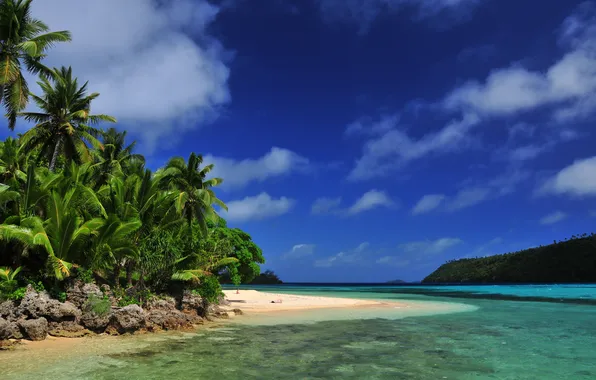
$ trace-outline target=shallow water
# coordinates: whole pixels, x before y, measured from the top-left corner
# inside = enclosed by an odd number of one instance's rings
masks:
[[[479,289],[475,287],[445,287],[411,291],[406,287],[295,287],[265,288],[269,291],[363,298],[453,302],[473,306],[464,311],[448,314],[405,317],[403,310],[370,310],[354,312],[346,317],[346,310],[324,310],[294,313],[284,313],[259,320],[254,317],[239,318],[240,323],[190,334],[147,335],[138,337],[91,339],[75,345],[69,350],[32,350],[28,352],[0,354],[1,379],[186,379],[455,379],[596,379],[596,306],[585,304],[561,303],[559,299],[575,300],[578,294],[595,298],[596,287],[575,287],[567,289],[552,285],[551,302],[536,302],[534,298],[538,288],[523,287],[516,290],[517,301],[495,299],[499,287]],[[444,297],[467,289],[471,295],[486,294],[488,299],[468,298],[460,293],[456,298]],[[511,287],[503,287],[503,296],[511,296]],[[315,314],[320,321],[311,323]],[[523,301],[524,297],[535,301]]]

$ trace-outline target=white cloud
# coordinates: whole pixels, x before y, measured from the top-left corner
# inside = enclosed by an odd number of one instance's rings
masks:
[[[440,254],[450,249],[463,243],[462,239],[456,238],[451,238],[447,237],[434,240],[416,241],[400,244],[397,248],[398,254],[394,255],[388,255],[381,257],[376,260],[377,264],[402,268],[410,266],[420,266],[429,263],[429,259],[433,256]]]
[[[381,15],[388,12],[395,13],[405,9],[408,10],[415,10],[414,19],[418,20],[439,15],[442,16],[435,21],[454,23],[460,20],[469,13],[480,0],[318,0],[320,10],[325,20],[329,22],[337,22],[357,25],[361,34],[366,33],[376,19]]]
[[[392,171],[410,161],[422,158],[429,155],[459,150],[467,146],[469,137],[468,132],[481,121],[475,114],[470,113],[463,116],[462,120],[453,120],[439,131],[427,134],[417,140],[410,137],[403,130],[392,129],[367,141],[364,146],[362,155],[357,161],[347,179],[353,180],[364,180],[387,175]],[[381,119],[380,123],[385,122]]]
[[[568,194],[574,196],[592,196],[596,195],[596,156],[590,158],[578,160],[563,169],[545,183],[539,191],[539,193]]]
[[[439,238],[441,239],[434,240],[418,241],[401,244],[398,248],[407,254],[428,255],[433,255],[441,253],[464,242],[458,238]]]
[[[376,264],[386,265],[398,268],[403,268],[409,266],[412,262],[411,260],[407,259],[400,258],[399,256],[384,256],[376,260]]]
[[[394,203],[385,192],[373,189],[367,192],[352,205],[347,211],[348,215],[353,215],[358,214],[365,211],[380,207],[392,207]]]
[[[73,37],[73,42],[58,44],[50,53],[45,63],[52,66],[72,65],[74,74],[84,81],[89,80],[89,90],[102,95],[93,102],[93,112],[114,115],[130,130],[142,136],[144,149],[150,149],[159,143],[163,145],[165,136],[170,141],[186,130],[196,128],[199,123],[216,117],[218,108],[230,100],[228,85],[229,70],[225,63],[229,54],[225,52],[220,43],[208,34],[207,29],[216,18],[219,9],[203,0],[176,0],[163,3],[159,6],[152,0],[55,0],[33,2],[33,16],[44,20],[52,30],[71,30]],[[32,86],[32,91],[37,92],[36,86]]]
[[[383,116],[377,121],[373,121],[368,118],[364,118],[356,121],[352,123],[347,126],[344,132],[346,136],[365,135],[377,135],[385,133],[396,127],[395,126],[399,123],[400,117],[397,113],[393,115]]]
[[[351,207],[345,208],[341,207],[342,198],[326,198],[324,197],[316,199],[311,208],[311,214],[331,214],[347,216],[352,216],[375,208],[384,207],[390,208],[396,206],[396,203],[383,191],[373,189],[363,194],[359,199],[357,199]]]
[[[326,268],[338,265],[353,264],[357,263],[362,261],[367,250],[369,246],[369,242],[363,242],[355,248],[351,250],[339,252],[338,254],[315,261],[314,264],[315,267],[319,267]]]
[[[446,209],[449,211],[455,211],[470,207],[478,204],[488,199],[491,194],[491,189],[482,187],[477,187],[473,188],[469,188],[463,189],[457,192],[456,195],[449,199],[446,205]]]
[[[418,215],[422,214],[427,213],[439,207],[444,200],[445,200],[446,196],[442,194],[429,194],[423,196],[416,204],[412,209],[412,215]]]
[[[291,210],[295,203],[293,199],[282,197],[275,199],[265,192],[258,195],[250,197],[245,197],[244,199],[227,202],[228,212],[224,216],[228,221],[243,222],[253,220],[260,220],[272,218],[285,214]]]
[[[426,213],[436,210],[453,212],[474,206],[486,201],[504,196],[512,193],[519,184],[526,180],[529,176],[528,172],[519,170],[510,170],[501,175],[490,180],[482,182],[474,181],[467,181],[466,185],[451,196],[440,194],[432,194],[424,196],[412,209],[412,213],[415,215]]]
[[[566,213],[559,211],[557,211],[547,215],[540,219],[540,223],[544,225],[549,225],[557,223],[563,220],[567,217]]]
[[[341,203],[341,197],[335,198],[327,198],[323,197],[315,200],[311,208],[311,214],[321,214],[334,213],[338,211]]]
[[[544,72],[531,71],[517,64],[510,67],[493,71],[484,82],[470,81],[453,91],[443,102],[448,109],[462,109],[468,112],[472,111],[487,115],[509,115],[530,110],[547,105],[554,105],[558,108],[554,116],[561,121],[566,121],[580,117],[584,117],[596,109],[596,20],[594,8],[582,6],[563,23],[561,40],[568,48],[568,52]]]
[[[215,177],[219,177],[224,178],[223,186],[240,188],[251,182],[262,182],[268,179],[285,175],[305,169],[309,163],[309,160],[289,150],[277,147],[273,147],[270,152],[257,159],[250,159],[238,160],[227,158],[217,157],[209,155],[204,158],[204,162],[208,164],[213,163],[215,166],[211,174]]]
[[[313,244],[298,244],[293,246],[291,250],[283,255],[282,258],[287,259],[295,259],[307,257],[313,255],[316,246]]]

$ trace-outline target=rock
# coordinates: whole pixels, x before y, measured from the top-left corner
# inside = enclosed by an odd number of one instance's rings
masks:
[[[232,313],[233,311],[235,315],[242,315],[244,314],[242,310],[237,308],[233,309],[232,308]]]
[[[118,310],[114,311],[110,322],[110,326],[114,327],[120,334],[129,332],[133,332],[142,328],[145,326],[146,314],[144,310],[140,306],[133,304],[134,305],[129,305]]]
[[[9,350],[14,348],[20,342],[17,340],[0,340],[0,351],[5,350]]]
[[[4,318],[7,320],[16,320],[16,316],[15,312],[17,307],[14,301],[7,300],[9,301],[1,302],[0,305],[0,318]]]
[[[48,333],[48,321],[44,317],[40,318],[27,320],[19,320],[18,325],[21,329],[25,337],[31,340],[38,341],[43,340],[47,337]]]
[[[81,311],[75,305],[70,302],[66,302],[62,303],[56,300],[49,300],[46,304],[41,313],[44,317],[47,317],[55,321],[78,321],[81,315]]]
[[[217,304],[223,306],[227,306],[231,305],[231,303],[227,298],[226,300],[225,296],[219,296],[218,299]]]
[[[176,310],[176,300],[172,297],[168,297],[160,298],[154,297],[147,302],[147,306],[146,309],[149,310]]]
[[[181,305],[182,311],[194,311],[200,316],[206,316],[208,307],[206,302],[201,296],[194,294],[189,290],[185,290],[183,294]]]
[[[73,304],[78,308],[81,309],[88,299],[90,295],[94,295],[99,298],[103,297],[103,293],[97,285],[92,283],[88,284],[83,283],[79,280],[75,280],[73,284],[67,289],[67,300]]]
[[[15,313],[17,317],[20,317],[21,315],[32,318],[38,318],[42,317],[47,305],[50,300],[50,296],[46,291],[38,293],[29,283],[25,294],[18,307],[17,308]]]
[[[0,317],[0,340],[13,339],[22,339],[23,336],[17,323],[13,321],[9,321],[4,319]]]
[[[112,314],[111,312],[106,314],[107,315],[100,316],[92,312],[87,312],[82,315],[80,319],[80,323],[85,327],[90,330],[97,333],[102,333],[106,329],[110,322]]]
[[[147,317],[146,322],[147,326],[154,330],[158,327],[158,329],[172,330],[191,327],[193,323],[193,318],[175,309],[171,310],[165,310],[153,309],[147,313]]]
[[[93,333],[82,326],[72,321],[66,321],[64,322],[50,322],[48,334],[52,336],[73,338],[78,337],[82,337]]]

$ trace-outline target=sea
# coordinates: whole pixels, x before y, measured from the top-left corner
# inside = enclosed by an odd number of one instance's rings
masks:
[[[213,326],[190,333],[149,334],[129,337],[83,339],[71,344],[50,342],[43,348],[0,352],[0,379],[231,379],[476,379],[547,380],[551,379],[596,380],[596,284],[560,285],[443,285],[439,286],[351,284],[285,284],[276,286],[249,287],[269,292],[425,303],[446,303],[440,314],[411,312],[405,308],[359,310],[331,309],[239,317],[232,323]]]

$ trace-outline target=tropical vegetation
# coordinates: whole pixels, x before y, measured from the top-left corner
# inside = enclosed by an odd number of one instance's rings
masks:
[[[562,241],[556,241],[549,245],[537,247],[506,254],[475,258],[469,258],[450,261],[444,264],[424,279],[424,283],[589,283],[596,282],[596,234],[573,235],[570,239]]]
[[[26,133],[0,142],[0,298],[18,299],[24,295],[23,285],[32,284],[59,296],[73,279],[108,284],[131,303],[148,293],[171,292],[189,289],[214,299],[221,292],[220,279],[235,283],[250,282],[261,273],[259,264],[265,263],[262,252],[245,231],[228,227],[217,211],[227,207],[215,194],[223,179],[210,176],[214,165],[204,165],[201,155],[192,152],[188,159],[172,157],[163,168],[153,171],[146,165],[145,157],[135,151],[135,143],[126,141],[127,133],[114,126],[115,116],[91,113],[92,102],[101,95],[89,92],[87,83],[80,84],[71,67],[47,68],[42,61],[54,43],[70,41],[69,31],[50,32],[44,23],[31,17],[31,0],[0,0],[0,100],[5,108],[8,127],[13,130],[19,119],[34,124]],[[30,93],[21,68],[39,76],[40,93]],[[34,108],[26,110],[30,97]]]

